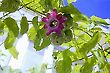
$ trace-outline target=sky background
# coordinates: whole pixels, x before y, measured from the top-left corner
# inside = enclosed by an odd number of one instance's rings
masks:
[[[110,0],[78,0],[74,3],[72,4],[81,11],[81,12],[89,17],[93,15],[95,15],[102,18],[110,18]],[[67,0],[63,0],[65,1],[65,5],[67,5]]]

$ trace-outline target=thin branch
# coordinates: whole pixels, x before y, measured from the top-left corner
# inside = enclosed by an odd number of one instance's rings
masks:
[[[4,42],[2,42],[1,44],[0,42],[0,46],[3,45]]]
[[[39,11],[33,9],[29,7],[25,7],[28,9],[41,15],[42,15],[46,16],[47,15]]]

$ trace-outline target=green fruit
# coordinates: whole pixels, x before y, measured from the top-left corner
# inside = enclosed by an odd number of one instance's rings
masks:
[[[50,37],[53,44],[57,45],[61,45],[62,44],[64,39],[63,36],[57,36],[57,34],[56,33],[52,33]]]
[[[61,45],[63,42],[63,37],[56,37],[56,38],[52,40],[52,43],[56,45]]]

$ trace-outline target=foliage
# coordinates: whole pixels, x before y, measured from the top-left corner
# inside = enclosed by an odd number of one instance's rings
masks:
[[[51,44],[53,44],[61,46],[68,46],[68,48],[67,49],[62,51],[54,52],[53,57],[55,56],[55,65],[56,73],[95,73],[93,72],[100,73],[110,73],[109,67],[110,69],[110,64],[107,60],[109,57],[110,59],[110,47],[103,47],[103,45],[109,44],[110,46],[110,33],[103,32],[101,28],[100,28],[103,25],[107,27],[110,24],[105,21],[105,20],[101,18],[96,16],[92,16],[89,18],[85,15],[80,12],[71,2],[76,1],[74,0],[68,0],[68,6],[64,6],[63,4],[63,0],[20,0],[10,0],[12,1],[6,0],[2,0],[0,7],[0,12],[7,14],[0,18],[0,36],[3,36],[4,33],[7,33],[7,37],[4,41],[3,43],[5,48],[12,54],[14,58],[17,58],[18,54],[15,47],[15,41],[20,38],[19,37],[26,33],[28,34],[29,40],[33,42],[35,50],[37,51],[41,50]],[[44,25],[45,25],[42,21],[38,21],[38,16],[32,17],[34,18],[30,21],[28,21],[28,18],[24,16],[21,19],[20,23],[20,27],[17,26],[19,25],[18,23],[14,18],[10,17],[10,15],[9,14],[21,9],[23,8],[32,11],[40,15],[41,17],[45,17],[46,16],[49,11],[50,13],[53,9],[57,9],[58,11],[58,13],[62,13],[68,19],[65,23],[64,25],[65,25],[64,29],[62,31],[62,36],[58,37],[55,33],[51,33],[53,34],[49,36],[46,36],[46,30],[44,29]],[[95,65],[98,65],[99,71],[97,71],[94,69],[93,69]],[[47,66],[45,64],[42,69],[43,69],[44,72]],[[70,51],[74,46],[75,50],[76,51]],[[76,61],[83,61],[83,63],[81,64]],[[76,63],[76,65],[72,65],[75,61]],[[7,70],[11,70],[9,67]],[[30,24],[32,27],[29,28]],[[101,40],[104,38],[106,40]],[[100,26],[100,27],[98,27],[96,26]]]

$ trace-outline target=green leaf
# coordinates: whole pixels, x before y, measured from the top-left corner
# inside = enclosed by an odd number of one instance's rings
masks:
[[[95,16],[91,16],[91,19],[94,23],[95,21],[96,26],[98,24],[110,25],[110,24],[109,24],[103,19]]]
[[[16,39],[14,36],[14,34],[10,31],[8,34],[8,35],[5,41],[4,42],[4,47],[7,49],[11,49],[9,48],[13,47],[13,45]]]
[[[60,73],[64,72],[63,69],[62,65],[63,66],[62,62],[63,64],[63,60],[59,60],[58,62],[57,60],[55,65],[56,65],[55,69],[56,67],[56,73]]]
[[[34,27],[33,27],[29,29],[28,36],[30,40],[34,42],[34,41],[36,38],[37,33]]]
[[[88,21],[88,17],[84,15],[76,8],[74,6],[71,2],[69,5],[61,8],[61,12],[65,13],[66,14],[71,14],[73,18],[74,21],[84,21],[82,22],[86,21],[87,22]]]
[[[109,70],[110,66],[110,63],[106,62],[104,68],[103,66],[103,70],[102,68],[100,73],[110,73],[110,68]]]
[[[22,17],[20,25],[21,29],[20,32],[22,35],[28,31],[29,25],[26,17]]]
[[[35,27],[30,28],[29,33],[28,31],[28,36],[30,40],[34,42],[34,47],[36,50],[37,51],[38,51],[46,47],[51,43],[50,38],[49,39],[46,35],[46,32],[43,27],[41,30],[39,25],[39,27],[37,26],[38,29],[36,29],[36,25],[33,26]],[[35,22],[36,22],[36,21],[35,20]],[[34,22],[33,21],[33,23],[34,23]],[[41,33],[42,33],[42,34],[41,35]]]
[[[77,44],[75,44],[79,46],[79,47],[83,45],[83,44],[88,42],[91,38],[88,34],[84,33],[85,34],[81,33],[83,34],[78,35],[78,39],[76,40]],[[77,37],[77,36],[76,35],[76,37]]]
[[[8,12],[15,12],[18,8],[20,5],[20,0],[2,0],[2,2],[0,3],[2,3],[0,7],[0,13],[1,11]]]
[[[62,65],[63,63],[63,68],[64,72],[62,73],[71,73],[71,68],[72,62],[69,56],[68,54],[67,56],[68,50],[64,50],[66,51],[63,51],[62,56],[63,54],[63,61]]]
[[[39,2],[41,5],[45,10],[46,11],[48,11],[50,8],[52,11],[53,6],[52,5],[52,0],[40,0],[40,2]]]
[[[92,73],[93,69],[93,67],[96,63],[96,58],[94,57],[90,57],[92,58],[88,58],[85,62],[83,66],[81,67],[80,72],[81,73]]]
[[[12,55],[14,58],[18,58],[18,54],[19,54],[16,49],[15,47],[12,47],[7,50],[12,54]]]
[[[63,0],[24,0],[20,3],[22,3],[22,5],[28,4],[26,6],[26,8],[35,12],[38,13],[44,14],[45,11],[46,13],[50,10],[55,9],[53,8],[59,9],[60,4],[61,6],[61,1]]]
[[[51,42],[49,37],[46,36],[46,32],[44,28],[37,30],[37,34],[34,41],[34,48],[38,51],[48,46],[48,44],[49,46]],[[42,33],[42,34],[41,35],[41,33]]]
[[[19,29],[16,22],[13,18],[9,17],[4,20],[4,21],[7,26],[10,32],[11,30],[16,38],[17,37],[19,33]]]
[[[60,5],[61,0],[40,0],[40,2],[39,2],[43,8],[44,8],[46,12],[55,8],[59,9],[57,8],[59,8],[59,3]]]
[[[66,14],[78,14],[78,15],[82,13],[78,10],[78,9],[74,7],[72,3],[67,6],[61,8],[61,12],[65,13]]]
[[[76,0],[68,0],[68,3],[76,2]]]
[[[80,68],[83,66],[79,65],[75,65],[72,71],[72,73],[80,73]]]
[[[34,47],[36,50],[37,51],[38,51],[48,46],[49,44],[50,46],[50,42],[51,43],[49,38],[42,38],[38,39],[40,38],[36,38],[34,43]]]
[[[62,52],[63,58],[63,60],[60,60],[56,62],[56,73],[71,73],[71,66],[72,62],[68,54],[67,55],[68,51],[69,50],[66,50]]]
[[[64,15],[68,18],[66,22],[65,21],[65,26],[66,28],[64,29],[68,29],[74,26],[73,21],[73,19],[70,14],[66,14]]]
[[[98,49],[93,52],[96,57],[97,58],[100,69],[102,69],[105,65],[106,64],[105,61],[106,60],[104,56],[105,56],[105,55],[102,49]]]
[[[26,8],[32,11],[39,13],[39,12],[42,13],[43,13],[44,9],[40,3],[42,1],[38,0],[24,0],[21,2],[23,7],[24,5],[25,7]],[[43,3],[44,3],[44,2],[43,1]],[[25,6],[25,5],[26,5],[27,6]],[[43,4],[43,6],[44,6],[44,5]]]
[[[36,16],[32,19],[32,23],[36,31],[39,30],[38,21],[38,16]]]
[[[86,53],[89,53],[91,50],[92,49],[95,47],[100,40],[101,38],[101,33],[100,32],[96,32],[92,38],[86,43],[83,44],[81,48],[77,49],[77,54],[78,52],[79,56],[84,57],[88,54]]]

